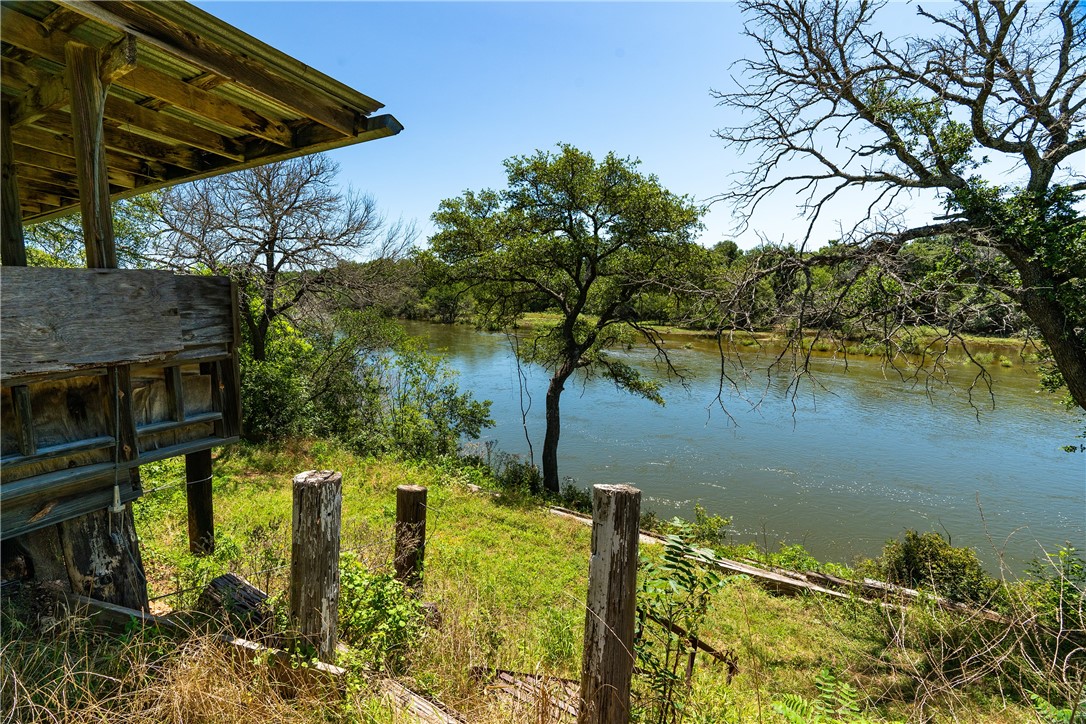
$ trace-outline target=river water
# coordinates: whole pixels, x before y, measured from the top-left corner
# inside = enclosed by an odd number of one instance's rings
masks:
[[[664,384],[664,408],[616,389],[609,380],[569,381],[562,397],[559,473],[582,485],[627,482],[643,490],[643,507],[663,517],[691,517],[695,502],[732,519],[737,540],[753,540],[773,548],[780,542],[803,543],[818,559],[848,562],[879,553],[884,542],[910,529],[947,533],[954,545],[973,545],[993,572],[1001,559],[1011,571],[1020,572],[1031,558],[1068,542],[1086,550],[1086,454],[1061,451],[1063,444],[1080,443],[1081,419],[1057,406],[1052,395],[1037,391],[1036,376],[1016,358],[1010,370],[993,364],[995,407],[985,390],[974,392],[972,405],[966,390],[975,373],[964,365],[953,371],[953,388],[936,387],[905,381],[872,358],[850,358],[847,370],[840,360],[822,359],[815,362],[817,385],[805,384],[796,396],[786,395],[786,380],[769,379],[752,354],[746,356],[752,376],[742,394],[726,389],[722,398],[727,414],[713,401],[719,389],[720,358],[712,341],[674,337],[673,359],[688,373],[686,387],[675,381]],[[407,330],[444,355],[460,374],[460,386],[491,402],[496,426],[483,434],[501,450],[527,456],[517,368],[507,336],[464,327],[411,322]],[[524,392],[528,430],[538,458],[543,436],[543,400],[549,375],[541,369],[528,367]],[[642,369],[655,374],[651,353],[634,349],[628,358]]]

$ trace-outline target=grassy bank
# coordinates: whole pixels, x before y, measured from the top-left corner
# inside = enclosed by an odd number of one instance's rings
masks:
[[[18,721],[167,721],[178,722],[399,721],[375,694],[375,669],[382,665],[413,690],[437,697],[475,722],[535,721],[533,711],[509,709],[469,675],[475,665],[578,679],[590,543],[589,527],[548,513],[536,500],[506,492],[498,498],[473,492],[468,486],[493,484],[485,471],[458,463],[405,463],[390,459],[362,459],[328,444],[318,443],[282,449],[236,447],[222,452],[216,462],[215,495],[218,543],[214,557],[199,559],[188,554],[182,462],[177,460],[146,467],[143,480],[150,491],[135,507],[154,610],[160,614],[193,606],[204,581],[233,570],[281,601],[286,589],[290,542],[291,476],[305,469],[334,469],[343,473],[343,548],[362,563],[356,570],[379,574],[390,569],[396,485],[419,484],[429,487],[425,600],[436,604],[442,618],[439,628],[416,628],[402,649],[390,637],[378,656],[345,656],[351,682],[344,697],[303,692],[288,698],[260,666],[234,664],[210,638],[196,634],[182,643],[135,631],[122,638],[100,638],[71,618],[42,634],[40,621],[27,626],[5,614],[3,707]],[[1038,719],[1012,669],[987,668],[977,677],[968,662],[951,661],[944,655],[954,639],[961,646],[981,624],[954,622],[931,612],[901,613],[854,601],[774,597],[747,580],[733,579],[713,594],[700,635],[717,648],[735,653],[739,672],[728,684],[726,668],[699,656],[684,722],[815,721],[789,718],[781,711],[818,698],[828,675],[847,685],[836,691],[856,691],[854,708],[869,720],[1018,722]],[[368,606],[399,612],[398,603],[368,601]],[[840,721],[859,721],[860,714],[840,714]]]

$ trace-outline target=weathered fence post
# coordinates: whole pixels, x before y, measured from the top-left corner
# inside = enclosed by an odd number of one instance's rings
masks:
[[[615,724],[628,722],[630,717],[630,690],[634,661],[634,630],[636,606],[636,573],[638,557],[640,490],[627,485],[595,485],[593,491],[593,524],[578,724]]]
[[[333,471],[306,471],[293,477],[292,553],[291,558],[290,605],[292,621],[301,639],[315,648],[319,660],[333,662],[337,641],[337,611],[340,587],[339,566],[341,512],[342,506],[342,475]]]
[[[190,552],[197,555],[207,555],[213,553],[215,549],[212,474],[212,454],[210,448],[185,455],[186,481],[186,493],[188,517],[188,531]]]
[[[402,485],[397,487],[397,502],[395,532],[395,554],[394,561],[396,577],[417,594],[421,593],[425,548],[427,487],[413,485]]]

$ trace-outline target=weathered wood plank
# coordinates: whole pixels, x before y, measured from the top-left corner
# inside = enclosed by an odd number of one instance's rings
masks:
[[[468,721],[462,716],[443,703],[430,700],[412,691],[394,680],[387,679],[380,682],[380,688],[385,698],[397,712],[409,715],[413,721],[423,724],[464,724]]]
[[[80,488],[67,495],[30,503],[21,501],[9,504],[5,500],[0,508],[0,537],[6,539],[19,536],[31,531],[50,526],[97,511],[104,511],[113,501],[113,474],[111,465],[109,470],[99,473],[91,488]],[[139,497],[140,492],[128,478],[126,472],[122,472],[120,484],[121,503],[127,503]]]
[[[229,345],[235,342],[234,328],[236,315],[232,294],[232,283],[229,277],[216,276],[179,275],[174,277],[174,284],[179,306],[181,336],[184,346],[189,349],[200,346]]]
[[[112,447],[115,443],[114,438],[109,436],[100,436],[86,439],[67,442],[38,448],[34,453],[8,456],[3,457],[0,462],[4,467],[6,472],[9,466],[27,465],[59,457],[67,456],[76,453]]]
[[[172,275],[168,272],[144,270],[84,270],[4,267],[0,272],[0,354],[3,379],[76,370],[82,368],[160,359],[183,348],[179,310]]]
[[[12,399],[14,410],[14,417],[17,428],[17,434],[21,453],[25,456],[32,456],[37,454],[37,438],[34,425],[29,390],[26,385],[17,385],[12,388]]]
[[[186,417],[184,390],[180,366],[167,366],[164,370],[167,404],[173,421],[184,422]],[[139,432],[146,432],[145,429]]]

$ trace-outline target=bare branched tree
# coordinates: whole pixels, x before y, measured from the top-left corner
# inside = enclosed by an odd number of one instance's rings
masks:
[[[945,329],[944,344],[960,334],[964,319],[982,304],[1012,305],[1022,310],[1036,328],[1075,403],[1086,410],[1086,226],[1081,209],[1086,149],[1086,9],[1075,1],[1048,2],[960,0],[932,12],[916,5],[917,14],[931,25],[929,35],[893,39],[879,20],[883,2],[808,2],[804,0],[745,0],[746,33],[760,47],[759,55],[742,63],[736,92],[713,92],[720,104],[741,112],[744,124],[716,132],[721,139],[757,154],[755,162],[723,198],[747,218],[768,199],[795,193],[809,222],[807,237],[798,246],[774,250],[724,284],[723,323],[741,326],[757,285],[786,277],[794,284],[789,302],[799,341],[806,325],[827,328],[847,317],[882,337],[891,355],[902,328],[925,323]],[[814,225],[842,198],[863,199],[853,218],[845,220],[837,244],[812,252],[808,246]],[[943,277],[911,274],[910,242],[934,239],[947,246],[954,258]],[[907,223],[901,208],[916,194],[939,197],[947,213],[917,225]],[[820,287],[816,270],[821,267],[836,283]],[[795,370],[805,371],[805,356],[799,353]],[[944,303],[953,293],[959,303]]]
[[[334,183],[339,166],[325,155],[313,155],[225,175],[170,189],[163,195],[161,219],[166,229],[161,254],[166,265],[183,270],[202,270],[235,277],[248,304],[242,304],[241,315],[251,340],[254,359],[265,360],[269,332],[275,320],[330,300],[339,305],[361,307],[379,300],[394,282],[389,272],[396,268],[395,261],[413,240],[413,229],[401,223],[388,224],[379,213],[373,197],[340,191]]]

